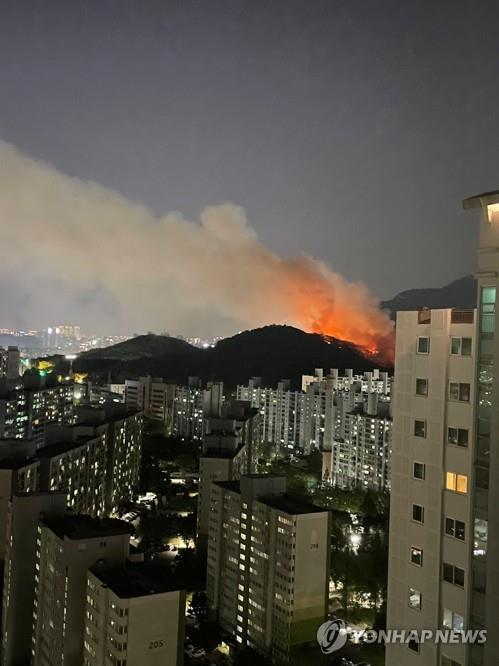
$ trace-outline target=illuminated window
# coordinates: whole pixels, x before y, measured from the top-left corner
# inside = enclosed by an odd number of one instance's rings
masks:
[[[447,472],[446,477],[446,489],[462,494],[466,494],[468,489],[468,477],[465,475],[457,474],[453,472]]]

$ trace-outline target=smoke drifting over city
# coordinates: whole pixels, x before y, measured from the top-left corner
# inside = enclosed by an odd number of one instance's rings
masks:
[[[353,342],[371,350],[387,350],[391,347],[392,324],[365,286],[348,282],[324,263],[310,257],[282,258],[261,244],[241,208],[229,203],[204,208],[199,223],[186,220],[177,211],[160,216],[101,185],[68,177],[47,164],[29,158],[10,145],[0,142],[0,199],[2,306],[4,325],[41,325],[71,318],[87,329],[128,332],[150,330],[193,335],[225,334],[273,323],[284,323]]]

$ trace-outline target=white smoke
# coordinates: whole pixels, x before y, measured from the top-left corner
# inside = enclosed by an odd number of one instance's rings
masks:
[[[20,293],[17,317],[31,324],[45,324],[72,319],[88,329],[135,331],[153,330],[189,334],[221,334],[272,323],[287,323],[304,328],[322,330],[326,320],[332,334],[364,344],[374,344],[391,333],[391,323],[364,286],[348,283],[324,264],[309,257],[283,259],[262,245],[241,208],[229,203],[205,208],[198,223],[190,222],[174,211],[161,217],[109,189],[64,175],[48,164],[27,157],[10,145],[0,141],[0,230],[2,299],[4,316],[13,316],[11,299],[6,313],[6,291]]]

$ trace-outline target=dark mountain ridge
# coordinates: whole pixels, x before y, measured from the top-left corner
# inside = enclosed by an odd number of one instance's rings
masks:
[[[331,338],[327,339],[320,335],[307,333],[292,327],[275,325],[243,332],[220,341],[215,347],[204,350],[194,347],[183,341],[165,336],[146,335],[137,337],[106,349],[93,350],[81,355],[74,363],[73,368],[79,372],[86,372],[105,380],[110,373],[114,382],[149,374],[177,383],[185,384],[189,376],[197,376],[204,381],[222,380],[229,388],[233,388],[239,383],[246,383],[251,376],[261,376],[266,385],[275,385],[280,379],[289,378],[295,387],[299,385],[302,374],[313,374],[314,368],[323,368],[327,371],[331,368],[351,368],[358,372],[366,371],[379,366],[374,359],[366,356],[355,345]]]

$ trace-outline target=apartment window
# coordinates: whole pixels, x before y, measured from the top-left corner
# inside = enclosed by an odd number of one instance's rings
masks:
[[[455,631],[464,631],[464,619],[462,615],[458,614],[449,609],[444,608],[443,613],[443,627]]]
[[[411,638],[408,642],[407,644],[409,649],[415,653],[419,653],[420,649],[419,641],[415,638]]]
[[[460,569],[460,568],[448,563],[443,563],[443,579],[444,581],[455,585],[460,587],[464,587],[465,574],[464,570]]]
[[[474,311],[470,309],[469,310],[465,310],[455,309],[457,310],[452,310],[451,315],[451,323],[473,323],[474,319]]]
[[[472,339],[469,337],[451,337],[451,355],[470,356],[472,347]]]
[[[446,517],[445,520],[445,533],[446,535],[457,539],[463,541],[465,540],[465,523],[461,521]]]
[[[416,395],[421,396],[428,396],[428,380],[423,378],[417,378],[416,381]]]
[[[414,435],[418,437],[426,438],[426,421],[424,420],[417,420],[417,418],[414,422]]]
[[[420,567],[424,566],[423,565],[423,551],[420,549],[415,547],[411,547],[410,557],[411,563],[412,563]]]
[[[448,427],[447,432],[447,440],[448,444],[464,447],[468,446],[469,433],[468,429],[452,427]]]
[[[417,353],[420,354],[429,354],[430,350],[430,337],[426,336],[420,336],[417,340]]]
[[[409,588],[409,607],[417,610],[421,610],[422,604],[422,597],[421,592],[413,588]]]
[[[418,323],[421,324],[426,324],[431,323],[431,310],[427,309],[423,309],[423,310],[418,311]]]
[[[441,666],[460,666],[462,665],[458,662],[448,657],[442,655],[441,660]]]
[[[424,480],[425,478],[425,464],[420,462],[414,462],[413,467],[413,476],[415,479]]]
[[[414,504],[413,503],[412,510],[412,517],[413,521],[420,523],[424,523],[424,507],[420,505]]]
[[[446,472],[446,489],[455,492],[462,494],[467,494],[468,486],[468,477],[465,475],[457,474],[453,472]]]
[[[454,401],[469,402],[470,398],[470,383],[464,383],[450,382],[449,387],[449,399]]]

